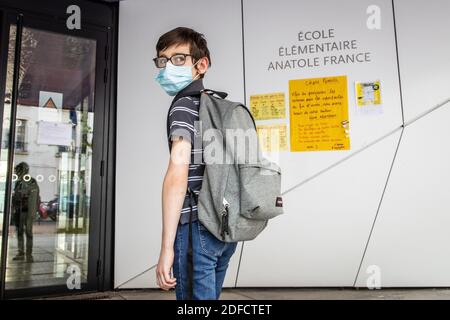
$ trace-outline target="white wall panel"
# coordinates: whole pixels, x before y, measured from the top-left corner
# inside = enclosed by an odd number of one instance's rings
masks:
[[[410,120],[450,97],[450,62],[449,58],[450,54],[450,20],[450,0],[395,0],[395,8],[399,48],[400,70],[402,85],[405,121]]]
[[[354,282],[368,236],[382,193],[400,136],[400,130],[392,135],[342,163],[284,196],[285,214],[274,219],[255,241],[244,242],[243,256],[238,277],[237,286],[352,286]]]
[[[450,255],[448,254],[450,239],[450,148],[448,141],[450,134],[450,103],[406,127],[403,136],[374,229],[358,281],[358,286],[365,286],[368,274],[364,273],[368,266],[375,265],[379,267],[381,272],[381,287],[423,286],[450,286]]]

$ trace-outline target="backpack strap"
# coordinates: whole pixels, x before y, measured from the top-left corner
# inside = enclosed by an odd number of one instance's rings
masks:
[[[199,92],[206,93],[212,95],[216,95],[221,98],[224,99],[229,95],[225,92],[212,90],[210,89],[204,89]]]
[[[203,90],[194,91],[190,91],[181,93],[176,95],[176,100],[177,100],[184,97],[193,96],[200,96],[202,92],[210,95],[215,95],[222,99],[225,99],[228,95],[228,93],[222,91],[218,91],[210,89],[201,89]]]
[[[206,93],[210,95],[215,95],[222,99],[225,99],[228,95],[226,92],[218,91],[210,89],[203,89],[201,90],[184,92],[177,94],[174,99],[173,103],[178,100],[184,97],[190,97],[195,96],[199,97],[202,93]],[[169,114],[168,112],[166,121],[167,123],[166,125],[168,129],[169,123]],[[167,134],[169,133],[167,128]]]
[[[187,255],[188,259],[187,263],[188,275],[188,295],[187,299],[189,300],[193,300],[193,259],[192,236],[192,224],[193,206],[194,202],[196,204],[198,200],[198,198],[194,191],[189,187],[188,186],[187,192],[189,196],[190,213],[189,220],[188,244],[188,248]]]

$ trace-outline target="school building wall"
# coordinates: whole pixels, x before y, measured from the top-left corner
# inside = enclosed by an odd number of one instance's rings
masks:
[[[211,53],[212,65],[204,80],[205,87],[228,92],[230,100],[243,101],[249,107],[251,95],[279,92],[285,93],[285,119],[259,121],[258,124],[287,125],[288,150],[272,155],[282,168],[285,214],[274,219],[256,240],[240,243],[227,272],[224,287],[368,286],[377,278],[382,287],[450,286],[450,256],[446,254],[450,236],[450,201],[450,148],[447,142],[450,132],[450,105],[444,102],[450,98],[450,20],[450,3],[445,0],[312,0],[184,0],[134,0],[120,2],[119,30],[115,244],[115,288],[156,288],[155,272],[161,240],[161,188],[169,157],[166,133],[166,114],[172,98],[165,94],[154,80],[157,71],[153,64],[156,43],[160,35],[176,26],[187,26],[205,34]],[[349,150],[293,152],[290,143],[289,80],[329,77],[346,76],[350,146]],[[318,39],[307,43],[354,40],[358,48],[324,54],[306,53],[301,56],[311,62],[318,55],[322,64],[274,70],[269,63],[288,59],[283,48],[299,44],[299,33],[317,30],[332,31],[333,39]],[[377,81],[381,83],[381,104],[362,113],[356,103],[355,82]],[[364,62],[324,63],[326,55],[346,55],[368,53]]]

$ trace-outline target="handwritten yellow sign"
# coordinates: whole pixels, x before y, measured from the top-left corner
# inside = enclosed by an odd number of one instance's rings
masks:
[[[343,150],[350,150],[348,107],[347,76],[338,76],[336,77],[317,78],[294,80],[289,80],[290,106],[290,137],[291,151],[295,152],[308,151]]]
[[[257,125],[257,129],[258,137],[262,151],[266,152],[279,151],[288,151],[287,142],[287,133],[286,124],[274,124],[272,125]]]
[[[250,110],[255,120],[280,119],[282,119],[286,117],[285,99],[285,95],[282,91],[277,93],[263,94],[254,95],[250,96]]]

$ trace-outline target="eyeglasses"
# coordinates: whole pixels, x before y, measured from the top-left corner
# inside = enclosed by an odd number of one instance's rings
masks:
[[[163,57],[157,57],[153,59],[154,62],[157,68],[165,68],[168,60],[169,61],[170,60],[173,65],[177,66],[181,66],[185,64],[187,55],[192,57],[193,56],[189,54],[177,53],[175,54],[169,58]]]

